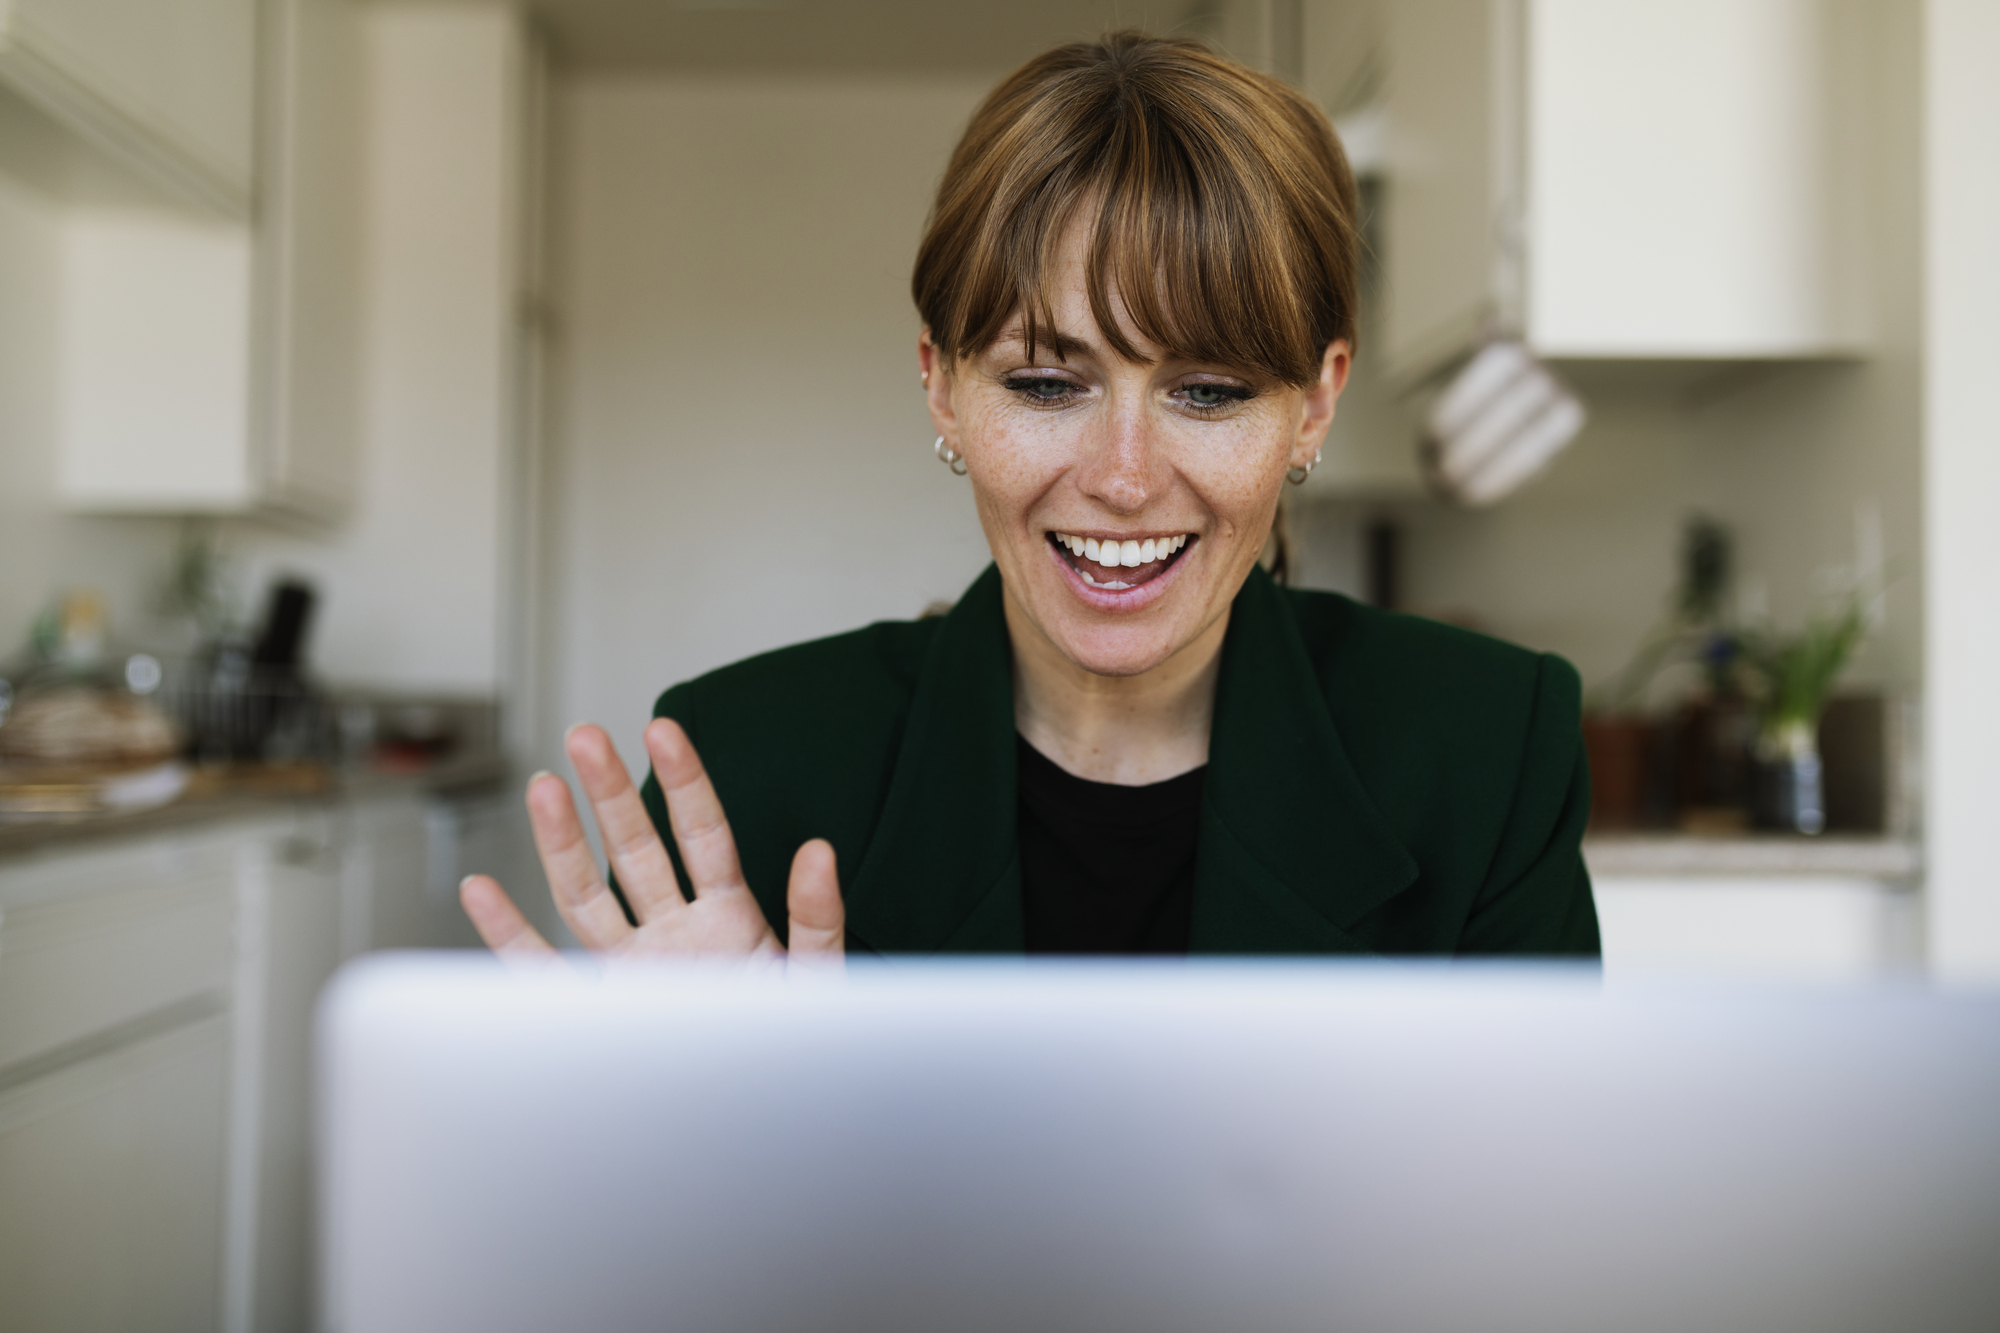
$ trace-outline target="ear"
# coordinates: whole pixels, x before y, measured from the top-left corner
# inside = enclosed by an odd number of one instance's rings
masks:
[[[958,447],[957,424],[951,396],[952,370],[950,361],[936,348],[927,325],[920,334],[918,345],[921,377],[932,422],[937,433],[944,438],[947,446],[956,451]]]
[[[1306,391],[1301,420],[1290,465],[1303,468],[1309,466],[1318,458],[1335,413],[1337,401],[1347,382],[1352,362],[1351,347],[1345,339],[1339,339],[1328,344],[1323,356],[1319,379]]]

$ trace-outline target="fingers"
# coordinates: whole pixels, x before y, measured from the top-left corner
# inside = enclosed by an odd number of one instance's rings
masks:
[[[645,742],[666,800],[673,834],[697,898],[709,891],[747,891],[734,840],[722,807],[705,770],[683,729],[674,720],[661,718],[650,723],[645,732]]]
[[[788,949],[792,961],[839,962],[844,960],[844,904],[840,894],[834,848],[824,839],[812,839],[801,846],[795,856],[790,873],[787,902],[789,920]]]
[[[557,908],[583,945],[597,950],[617,946],[631,931],[623,912],[603,880],[579,820],[567,785],[553,774],[539,773],[529,781],[526,798],[534,840]]]
[[[483,940],[492,951],[504,959],[538,958],[554,956],[555,951],[528,922],[497,881],[487,875],[470,875],[460,883],[461,904]]]
[[[564,744],[592,807],[606,852],[637,918],[642,922],[654,921],[686,905],[662,840],[608,734],[600,727],[588,723],[571,729]]]

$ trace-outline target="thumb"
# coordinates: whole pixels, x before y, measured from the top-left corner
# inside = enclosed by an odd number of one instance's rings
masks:
[[[840,895],[834,849],[825,839],[813,839],[803,844],[796,854],[791,869],[787,896],[789,952],[794,959],[844,960],[845,907]]]

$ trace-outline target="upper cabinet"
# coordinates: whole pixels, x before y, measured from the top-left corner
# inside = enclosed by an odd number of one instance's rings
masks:
[[[1852,49],[1838,0],[1679,0],[1673,5],[1577,0],[1398,0],[1387,8],[1389,154],[1384,243],[1387,284],[1385,343],[1393,369],[1408,376],[1432,370],[1490,335],[1519,336],[1544,356],[1572,358],[1803,358],[1857,354],[1866,343],[1865,291],[1850,279],[1863,241],[1851,147],[1860,132],[1838,92]]]
[[[171,193],[232,218],[248,218],[252,205],[256,175],[257,0],[0,0],[0,76],[18,92]]]
[[[358,470],[362,177],[361,23],[352,0],[282,0],[267,5],[265,126],[256,250],[251,470],[262,506],[329,517],[352,500]]]
[[[74,208],[62,226],[56,401],[57,487],[66,508],[87,512],[234,512],[254,508],[258,497],[251,461],[253,250],[248,228],[159,207]]]
[[[355,6],[340,0],[16,0],[0,0],[0,166],[63,201],[56,399],[58,489],[67,508],[82,512],[241,513],[278,510],[331,517],[349,501],[355,468],[361,196],[360,28]]]

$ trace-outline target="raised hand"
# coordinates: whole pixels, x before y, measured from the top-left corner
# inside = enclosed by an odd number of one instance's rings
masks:
[[[538,773],[529,783],[526,798],[537,849],[560,915],[585,947],[614,955],[703,954],[782,960],[788,955],[745,882],[731,831],[714,789],[686,733],[671,719],[656,719],[645,729],[645,744],[665,796],[672,831],[696,895],[691,903],[682,896],[667,851],[607,734],[597,725],[578,726],[564,742],[592,807],[604,846],[638,924],[632,927],[597,868],[566,782],[552,774]],[[787,899],[792,960],[840,963],[844,958],[844,915],[832,845],[816,838],[801,845],[791,867]],[[494,878],[472,874],[460,886],[461,903],[486,944],[505,959],[553,953]]]

